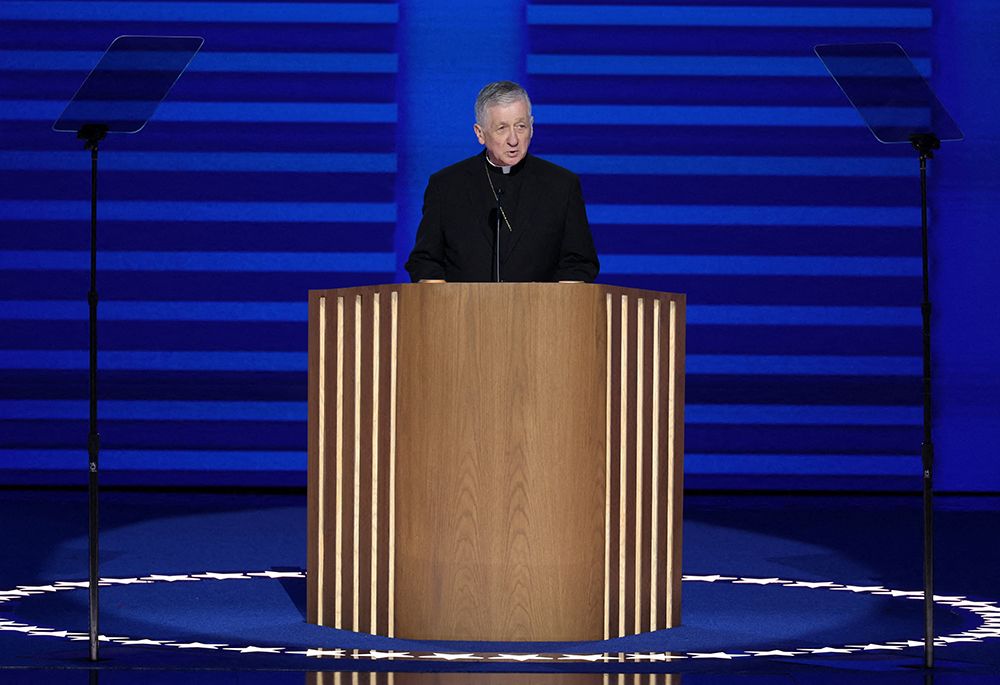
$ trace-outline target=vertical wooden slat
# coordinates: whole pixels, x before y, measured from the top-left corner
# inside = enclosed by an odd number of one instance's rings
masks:
[[[378,506],[377,545],[378,562],[372,580],[376,605],[375,627],[372,632],[381,635],[388,635],[390,630],[389,615],[390,596],[389,592],[390,528],[391,497],[390,482],[391,458],[393,437],[392,430],[392,391],[393,339],[392,304],[396,290],[386,290],[379,295],[378,335],[379,339],[378,406],[377,416],[378,424],[378,480],[376,501]]]
[[[654,554],[655,542],[653,535],[653,515],[652,511],[656,496],[653,486],[654,457],[652,436],[654,420],[653,403],[658,390],[654,380],[653,368],[656,351],[653,332],[655,322],[654,318],[658,311],[656,298],[646,297],[644,306],[645,312],[642,334],[644,351],[643,358],[642,379],[644,391],[642,413],[643,417],[642,432],[643,458],[642,465],[643,483],[641,488],[643,505],[640,511],[642,526],[641,544],[642,554],[638,562],[637,580],[642,588],[642,595],[637,599],[636,608],[642,632],[651,630],[651,610],[649,598],[652,576],[651,561]]]
[[[676,449],[676,398],[677,386],[676,382],[678,358],[677,339],[677,313],[676,302],[671,301],[668,321],[669,351],[670,369],[667,381],[667,433],[670,438],[667,448],[667,456],[669,473],[668,477],[673,481],[673,467],[677,458]],[[673,545],[668,542],[667,552],[668,558],[666,584],[666,615],[669,622],[672,611],[673,600],[670,589],[675,584],[674,553]],[[675,510],[674,489],[675,485],[672,481],[666,490],[668,517],[668,531],[672,531],[674,524]]]
[[[618,558],[618,615],[617,624],[619,637],[626,635],[627,572],[627,547],[628,543],[627,524],[629,498],[628,487],[628,425],[629,404],[628,399],[629,363],[629,323],[628,319],[629,299],[627,295],[621,295],[620,390],[619,424],[620,424],[618,509],[619,513],[618,530],[619,535]]]
[[[620,522],[622,441],[621,416],[623,410],[621,387],[623,380],[621,359],[622,353],[622,310],[620,297],[608,293],[611,309],[611,334],[608,341],[611,357],[611,364],[608,381],[611,386],[609,420],[610,432],[608,470],[608,478],[610,482],[607,499],[608,517],[608,541],[610,560],[607,571],[606,582],[609,605],[609,619],[608,623],[609,637],[619,637],[619,609],[621,605],[619,593],[621,529]]]
[[[345,326],[346,302],[344,297],[338,297],[337,302],[336,407],[336,438],[335,453],[336,463],[335,474],[336,478],[334,503],[335,509],[335,558],[334,627],[343,629],[343,588],[344,516],[344,434],[345,388],[344,384],[346,337]]]
[[[341,380],[339,390],[341,394],[338,424],[340,439],[338,465],[338,494],[337,505],[340,518],[338,525],[338,573],[339,585],[337,595],[339,600],[337,628],[349,629],[353,622],[352,612],[354,591],[351,570],[355,550],[351,533],[354,519],[353,496],[354,464],[353,453],[355,429],[354,412],[355,382],[355,344],[355,299],[345,297],[343,303],[343,314],[341,326],[343,340],[339,373]]]
[[[612,435],[613,418],[612,411],[612,392],[613,384],[612,351],[614,347],[613,324],[613,295],[609,292],[605,296],[606,330],[606,365],[605,378],[606,400],[605,417],[606,425],[605,468],[606,487],[605,492],[605,552],[604,615],[604,640],[611,639],[611,557],[612,524],[611,520],[612,504],[612,476],[613,468]]]
[[[356,498],[357,508],[355,533],[356,537],[356,561],[355,580],[357,591],[356,607],[357,605],[356,630],[367,633],[373,632],[371,617],[371,583],[372,531],[371,524],[375,508],[371,488],[376,457],[375,452],[374,437],[372,433],[375,405],[373,382],[376,359],[374,320],[374,295],[366,290],[361,296],[358,309],[359,337],[358,356],[360,360],[358,383],[360,397],[359,408],[357,445]]]
[[[660,586],[658,582],[659,566],[662,553],[660,546],[661,529],[660,524],[661,473],[660,440],[660,402],[661,386],[660,382],[661,338],[661,301],[658,297],[653,303],[653,320],[651,360],[652,364],[651,409],[651,494],[651,525],[650,536],[651,542],[649,607],[650,619],[650,631],[658,630],[660,625],[658,610],[663,604],[659,599]]]
[[[320,311],[322,298],[319,293],[310,293],[309,299],[308,398],[308,435],[307,450],[308,454],[307,531],[309,544],[307,550],[307,621],[316,622],[325,612],[325,550],[329,548],[326,538],[326,531],[319,521],[326,515],[324,498],[319,493],[325,488],[319,470],[323,463],[323,453],[327,439],[327,404],[320,386],[321,375],[327,375],[323,366],[327,363],[326,346],[326,332],[320,325]]]
[[[634,499],[635,534],[634,539],[634,589],[632,602],[634,617],[633,625],[634,633],[642,632],[641,617],[641,597],[642,593],[643,521],[644,502],[643,495],[643,448],[644,380],[643,364],[644,360],[644,298],[638,297],[636,301],[636,330],[635,343],[636,347],[635,362],[636,367],[634,392],[635,396],[634,482],[635,486]]]
[[[380,296],[376,291],[372,298],[371,349],[372,370],[371,389],[371,419],[370,504],[371,517],[370,532],[370,560],[368,584],[369,608],[368,633],[377,634],[378,630],[377,602],[378,596],[377,588],[379,553],[378,545],[379,517],[379,406],[380,388],[379,384],[381,351],[380,346]]]
[[[362,359],[363,350],[362,345],[362,294],[355,297],[354,318],[355,323],[354,334],[354,431],[353,452],[354,460],[353,483],[353,510],[352,533],[353,538],[352,571],[351,579],[353,584],[352,603],[352,629],[356,632],[360,630],[360,567],[361,547],[360,543],[361,521],[361,453],[362,440],[361,429]]]
[[[398,332],[399,304],[398,291],[393,291],[391,310],[391,373],[390,408],[389,495],[388,500],[389,512],[388,551],[388,585],[387,589],[388,601],[388,624],[387,633],[389,637],[395,637],[395,581],[396,499],[396,443],[398,363]]]
[[[625,585],[625,606],[624,621],[621,627],[622,635],[632,634],[634,630],[636,580],[634,567],[637,541],[637,528],[636,489],[638,461],[637,456],[637,415],[640,410],[636,394],[638,369],[640,362],[637,352],[640,335],[638,329],[638,308],[641,298],[639,294],[629,295],[627,310],[628,330],[627,348],[628,352],[627,366],[627,381],[624,391],[628,399],[626,411],[623,418],[627,431],[625,459],[625,477],[623,493],[626,503],[624,525],[622,539],[625,543],[622,548]]]
[[[683,444],[684,368],[685,340],[683,333],[685,326],[685,306],[678,306],[677,300],[671,300],[669,319],[670,361],[671,367],[668,380],[668,432],[669,438],[668,457],[670,481],[666,492],[668,512],[667,532],[670,537],[668,548],[669,587],[667,591],[667,626],[680,625],[682,524],[683,488]]]
[[[326,419],[326,325],[326,297],[318,297],[318,353],[317,376],[318,391],[317,404],[317,444],[316,471],[317,523],[316,542],[318,546],[316,558],[316,592],[320,599],[316,604],[317,609],[316,622],[322,626],[325,620],[324,607],[325,588],[324,577],[326,570],[325,558],[326,502]]]

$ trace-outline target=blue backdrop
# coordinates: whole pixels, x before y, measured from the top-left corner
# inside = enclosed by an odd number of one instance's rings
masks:
[[[919,165],[912,148],[876,142],[811,50],[816,43],[896,41],[905,48],[967,134],[964,143],[946,143],[930,164],[937,486],[947,490],[1000,490],[1000,470],[993,466],[1000,423],[1000,317],[995,313],[998,203],[996,109],[1000,9],[988,0],[795,0],[626,3],[576,1],[226,2],[37,0],[0,2],[0,220],[0,482],[83,482],[86,470],[90,156],[72,134],[52,132],[51,125],[111,40],[122,34],[203,35],[206,43],[143,132],[108,136],[100,152],[99,307],[101,465],[107,482],[302,484],[305,469],[306,291],[403,280],[428,173],[477,152],[471,104],[483,83],[506,78],[523,82],[534,100],[534,152],[580,173],[606,283],[688,294],[687,483],[702,487],[919,488],[922,396]]]

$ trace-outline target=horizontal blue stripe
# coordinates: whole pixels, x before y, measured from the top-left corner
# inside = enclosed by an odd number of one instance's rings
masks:
[[[919,307],[883,307],[879,306],[861,307],[839,306],[769,306],[747,305],[688,305],[686,311],[687,325],[725,325],[834,326],[923,326]],[[0,302],[0,313],[4,310]]]
[[[706,355],[688,354],[686,360],[686,370],[688,374],[765,375],[823,375],[866,376],[920,376],[922,372],[922,357],[858,356],[840,356],[722,355]]]
[[[929,28],[933,22],[930,8],[792,7],[682,6],[566,5],[551,5],[529,4],[527,8],[528,25],[631,25],[654,26],[736,26],[759,27],[863,27],[886,28]]]
[[[236,321],[305,322],[308,318],[308,303],[304,302],[228,302],[172,301],[166,302],[101,300],[98,309],[98,319],[105,321]],[[0,320],[88,320],[89,308],[84,298],[77,301],[50,300],[46,301],[0,301]]]
[[[541,124],[661,125],[666,126],[778,126],[841,127],[864,126],[863,121],[852,107],[817,107],[657,105],[571,104],[533,104],[533,116]]]
[[[864,177],[912,177],[914,168],[914,159],[893,157],[770,157],[655,155],[560,155],[545,155],[547,160],[582,174],[692,175],[825,176]],[[100,170],[157,171],[273,171],[298,172],[397,172],[397,155],[393,153],[290,153],[268,152],[181,152],[116,151],[101,156]],[[89,158],[60,151],[0,150],[0,168],[43,170],[89,170]]]
[[[687,374],[774,375],[919,376],[922,371],[922,359],[917,357],[734,355],[687,355]],[[107,351],[99,353],[98,368],[116,370],[208,370],[247,371],[305,371],[307,367],[307,352],[294,352]],[[15,369],[50,369],[81,370],[90,367],[86,350],[53,351],[47,350],[0,350],[0,368]]]
[[[211,271],[234,272],[359,272],[373,273],[394,271],[395,257],[393,253],[352,253],[342,252],[320,253],[194,252],[143,252],[107,251],[98,253],[98,269],[114,271]],[[0,269],[49,270],[73,270],[90,268],[90,253],[83,251],[0,251]]]
[[[527,56],[527,73],[532,74],[586,75],[707,76],[790,77],[828,77],[829,73],[820,60],[812,57],[781,57],[706,55],[566,55],[532,54]],[[927,58],[913,60],[923,76],[929,79],[931,71],[931,61]]]
[[[919,307],[877,307],[714,305],[688,305],[686,311],[687,325],[723,325],[832,326],[922,326]],[[249,321],[306,322],[308,317],[308,304],[304,302],[236,302],[164,301],[125,301],[101,300],[99,307],[99,319],[115,321]],[[0,301],[0,320],[86,320],[89,316],[88,303],[82,298],[77,301],[53,300],[31,301]]]
[[[397,155],[393,153],[293,153],[267,152],[180,152],[122,151],[114,150],[100,156],[100,171],[213,171],[364,173],[393,173],[397,171]],[[0,150],[0,169],[48,170],[90,170],[90,156],[57,151]]]
[[[920,276],[921,259],[906,257],[831,257],[708,255],[602,255],[602,274],[794,275],[877,276]],[[102,270],[173,271],[242,271],[303,272],[326,271],[371,272],[392,271],[385,266],[394,263],[394,253],[268,253],[214,252],[114,252],[99,252],[98,268]],[[45,270],[68,270],[89,269],[89,253],[82,251],[0,251],[0,269]]]
[[[545,155],[546,159],[581,174],[694,175],[810,176],[833,176],[856,177],[885,176],[912,177],[914,173],[914,160],[910,158],[860,157],[772,157],[653,155]]]
[[[803,405],[695,405],[687,404],[685,408],[685,423],[694,424],[791,425],[828,425],[915,426],[922,425],[923,409],[919,406],[825,406]]]
[[[197,470],[272,471],[305,471],[307,467],[307,453],[303,451],[229,450],[121,450],[103,447],[100,453],[101,471],[148,469],[153,470]],[[0,449],[0,469],[86,470],[88,462],[86,450],[34,449]]]
[[[873,226],[908,227],[919,223],[919,209],[907,207],[841,207],[634,205],[608,205],[592,204],[586,209],[592,224],[783,226]],[[138,221],[183,221],[308,222],[391,223],[396,221],[396,203],[336,203],[105,201],[98,205],[99,220]],[[67,220],[90,216],[90,203],[85,201],[0,200],[0,220]]]
[[[199,52],[187,68],[187,72],[267,72],[290,73],[396,73],[398,69],[398,55],[390,53],[287,53],[269,52],[251,53]],[[102,52],[89,51],[24,50],[0,50],[0,70],[73,70],[90,71],[102,57]]]
[[[828,257],[782,256],[704,255],[601,255],[601,275],[624,274],[704,275],[823,276],[869,276],[916,277],[922,274],[921,258],[899,257]]]
[[[885,425],[916,426],[922,424],[922,406],[856,406],[762,405],[686,405],[685,422],[689,424],[794,425]],[[307,418],[307,402],[275,402],[102,400],[99,405],[99,417],[110,420],[231,421],[258,421],[305,422]],[[0,400],[0,420],[63,420],[84,419],[88,417],[89,403],[85,400]]]
[[[881,455],[795,454],[712,454],[686,453],[684,459],[684,470],[688,474],[760,474],[815,475],[865,475],[918,476],[922,474],[920,456]]]
[[[183,22],[352,23],[396,23],[398,19],[398,7],[394,4],[276,2],[195,2],[151,1],[136,2],[120,1],[78,0],[72,1],[54,0],[36,1],[6,0],[0,4],[0,19],[91,22],[159,21],[170,22]]]
[[[172,48],[160,50],[154,49],[144,50],[130,48],[143,48],[147,47],[142,41],[128,40],[125,48],[118,46],[118,42],[103,55],[95,69],[100,72],[158,71],[176,75],[184,71],[200,47],[203,41],[199,38],[186,38],[181,40]]]
[[[287,53],[266,52],[253,53],[198,52],[185,71],[194,72],[267,72],[290,73],[396,73],[398,69],[398,55],[391,53]],[[94,51],[20,50],[0,51],[0,70],[75,70],[90,71],[102,57],[102,53]],[[109,68],[103,61],[100,68]],[[131,69],[138,68],[132,63]]]
[[[98,367],[103,370],[186,371],[240,371],[305,372],[307,368],[307,352],[271,352],[159,351],[105,351],[98,354]],[[89,356],[86,350],[53,351],[47,350],[0,350],[0,369],[84,370],[89,368]]]
[[[307,402],[235,402],[213,401],[144,401],[102,400],[99,404],[99,417],[110,420],[179,420],[230,421],[307,421]],[[15,420],[61,420],[86,419],[89,415],[89,402],[85,400],[0,400],[0,419]]]
[[[833,454],[718,454],[686,453],[684,468],[686,474],[779,474],[802,475],[920,475],[920,456]],[[118,450],[109,448],[101,450],[101,469],[107,471],[131,469],[224,470],[259,471],[306,470],[306,451],[208,450]],[[0,469],[86,470],[87,458],[85,449],[73,450],[47,449],[0,449]]]
[[[231,221],[254,222],[302,222],[393,223],[396,219],[396,205],[392,203],[221,202],[141,201],[101,201],[98,205],[98,219],[117,221]],[[0,219],[13,220],[52,220],[89,219],[91,210],[90,201],[54,201],[13,200],[0,202]]]
[[[866,206],[805,206],[759,205],[744,206],[728,205],[615,205],[587,204],[587,215],[592,224],[696,225],[763,226],[815,226],[916,227],[920,225],[919,207]]]
[[[918,75],[928,77],[917,65],[917,60],[912,60],[901,50],[887,50],[880,46],[873,50],[870,46],[859,45],[845,54],[827,54],[827,46],[816,46],[814,49],[828,72],[838,79],[846,77],[889,77],[903,79],[914,78]],[[832,46],[835,52],[839,51],[836,46]]]
[[[153,117],[157,121],[190,122],[246,122],[337,123],[395,123],[397,118],[397,105],[393,103],[327,103],[305,102],[180,102],[167,100],[159,105]],[[62,101],[5,100],[0,111],[0,120],[55,121],[63,111],[67,103]],[[112,103],[104,102],[100,104],[102,114],[125,110],[128,103]],[[115,117],[120,120],[129,117]]]

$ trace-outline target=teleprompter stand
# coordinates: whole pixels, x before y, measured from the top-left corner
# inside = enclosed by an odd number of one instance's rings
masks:
[[[896,43],[862,43],[814,46],[816,53],[878,140],[884,143],[910,143],[919,154],[921,187],[923,301],[921,307],[923,326],[923,440],[922,447],[924,546],[924,666],[929,669],[934,666],[933,591],[933,475],[934,447],[932,442],[930,328],[931,309],[928,264],[927,163],[942,140],[955,141],[963,139],[964,135],[903,49]]]
[[[89,469],[89,660],[98,661],[99,571],[98,481],[100,440],[97,430],[97,314],[98,294],[96,286],[97,264],[97,168],[99,143],[109,132],[134,133],[142,129],[202,45],[204,39],[197,37],[122,36],[114,40],[52,127],[57,131],[75,132],[78,138],[85,141],[84,149],[91,151],[91,251],[89,305],[89,361],[90,419],[87,446]]]

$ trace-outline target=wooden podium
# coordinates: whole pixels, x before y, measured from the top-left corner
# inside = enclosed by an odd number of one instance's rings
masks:
[[[308,621],[326,626],[410,639],[525,641],[600,640],[675,626],[680,624],[685,296],[603,286],[597,284],[395,284],[309,292]]]

